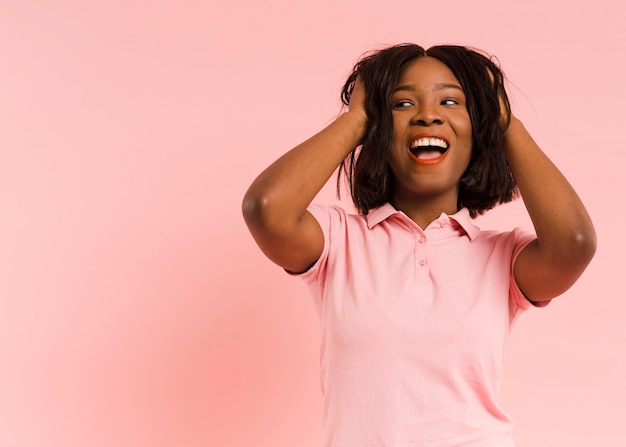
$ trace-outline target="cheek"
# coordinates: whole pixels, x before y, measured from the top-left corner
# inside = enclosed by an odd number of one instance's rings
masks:
[[[395,131],[392,139],[391,146],[389,154],[389,159],[392,163],[398,161],[403,154],[406,149],[405,148],[404,140],[400,137],[397,137],[398,134]]]
[[[396,170],[396,168],[399,164],[398,159],[398,153],[397,148],[395,146],[391,148],[388,159],[389,169],[390,167],[391,172],[395,174]]]
[[[394,123],[392,133],[392,143],[394,146],[398,144],[402,136],[402,134],[400,126],[396,124],[395,120]]]
[[[456,126],[457,132],[457,142],[459,146],[463,152],[463,155],[460,160],[462,164],[466,169],[470,162],[473,150],[473,136],[471,123],[468,116],[464,119],[460,119]]]
[[[458,142],[461,146],[466,147],[471,151],[472,143],[472,126],[469,117],[458,119],[458,121],[455,124],[456,134]]]
[[[466,114],[466,115],[462,121],[463,121],[462,125],[464,129],[464,133],[465,133],[469,141],[469,142],[471,146],[472,136],[472,123],[470,119],[469,114]]]

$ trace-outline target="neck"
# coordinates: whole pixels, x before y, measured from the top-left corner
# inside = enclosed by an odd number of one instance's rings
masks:
[[[424,229],[435,220],[443,213],[450,215],[454,214],[458,211],[456,199],[452,201],[443,202],[434,198],[423,198],[417,199],[413,197],[409,200],[404,200],[396,196],[391,203],[395,208],[403,212],[421,228]]]

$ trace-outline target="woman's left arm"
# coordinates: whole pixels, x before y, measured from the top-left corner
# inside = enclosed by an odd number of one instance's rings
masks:
[[[596,234],[591,220],[582,202],[570,184],[559,170],[542,151],[519,120],[512,115],[510,124],[505,135],[503,150],[518,185],[519,189],[536,231],[537,239],[524,248],[517,258],[514,268],[515,279],[520,288],[528,299],[533,302],[545,301],[561,294],[574,284],[591,260],[596,251]]]

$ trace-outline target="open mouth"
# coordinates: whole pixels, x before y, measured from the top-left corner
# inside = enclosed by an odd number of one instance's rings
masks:
[[[409,147],[409,151],[418,162],[422,162],[427,164],[431,164],[442,160],[448,149],[448,143],[442,139],[434,137],[425,137],[414,140]]]

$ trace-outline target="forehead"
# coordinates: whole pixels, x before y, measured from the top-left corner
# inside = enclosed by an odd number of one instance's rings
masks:
[[[408,63],[401,73],[397,86],[402,86],[407,85],[415,87],[428,87],[440,84],[448,84],[455,85],[461,88],[461,85],[448,66],[436,58],[425,56]]]

